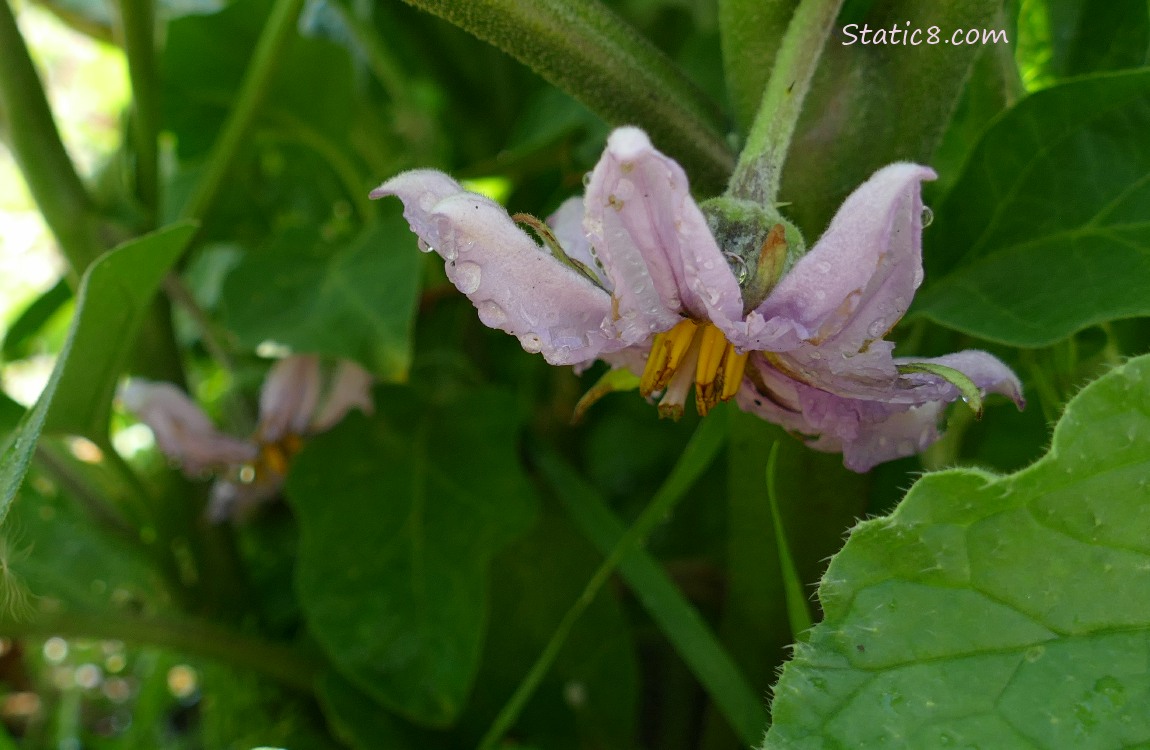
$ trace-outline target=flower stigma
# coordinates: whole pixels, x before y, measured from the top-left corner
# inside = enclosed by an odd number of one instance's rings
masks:
[[[700,416],[704,416],[720,402],[733,398],[739,390],[749,353],[738,353],[716,326],[708,322],[700,324],[690,320],[683,320],[668,331],[656,335],[640,381],[640,392],[645,398],[659,391],[665,391],[658,405],[660,417],[681,418],[690,384],[694,382],[696,407]]]

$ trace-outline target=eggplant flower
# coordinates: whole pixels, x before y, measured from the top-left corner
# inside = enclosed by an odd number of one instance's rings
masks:
[[[697,410],[703,415],[719,402],[735,398],[739,406],[802,436],[816,450],[843,452],[846,466],[861,472],[880,462],[919,452],[939,438],[938,423],[947,403],[992,392],[1005,394],[1022,407],[1020,383],[1007,366],[985,352],[968,351],[931,360],[897,360],[884,336],[902,318],[921,279],[922,181],[936,177],[929,168],[902,162],[881,169],[847,198],[821,239],[803,255],[800,236],[769,208],[695,203],[682,167],[655,149],[642,131],[629,126],[613,132],[581,198],[568,199],[545,225],[532,217],[510,215],[493,200],[466,190],[441,171],[412,170],[384,182],[370,197],[398,196],[421,248],[443,257],[448,277],[476,306],[482,323],[516,335],[526,352],[541,353],[550,364],[584,367],[599,358],[637,373],[644,397],[660,393],[659,414],[678,418],[693,385]],[[515,222],[524,223],[542,239],[542,247]]]
[[[218,431],[201,408],[173,384],[130,379],[120,390],[121,403],[151,428],[161,451],[191,477],[214,472],[218,477],[213,486],[207,515],[214,521],[245,517],[259,504],[279,494],[292,458],[301,450],[305,437],[330,429],[353,408],[372,414],[371,375],[351,361],[341,361],[336,367],[324,395],[324,380],[317,356],[297,355],[282,359],[270,368],[261,390],[259,423],[251,439],[240,439]]]

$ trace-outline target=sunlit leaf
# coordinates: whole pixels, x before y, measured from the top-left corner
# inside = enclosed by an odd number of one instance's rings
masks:
[[[0,452],[0,520],[5,515],[29,465],[41,431],[78,434],[100,441],[106,440],[110,405],[117,380],[123,369],[143,314],[165,274],[195,232],[194,224],[185,221],[127,243],[105,254],[87,270],[81,283],[72,327],[49,381],[35,406],[27,415]]]
[[[1150,718],[1143,709],[1150,692],[1147,639],[1150,625],[1150,355],[1127,362],[1085,388],[1067,407],[1047,455],[1029,468],[1005,477],[971,469],[948,470],[922,477],[892,515],[859,524],[832,563],[818,591],[826,617],[806,645],[798,646],[776,689],[767,748],[864,747],[960,747],[1095,748],[1130,747],[1150,742]]]

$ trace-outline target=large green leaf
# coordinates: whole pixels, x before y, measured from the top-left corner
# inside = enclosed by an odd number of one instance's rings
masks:
[[[517,428],[513,399],[501,391],[472,392],[447,404],[425,403],[409,389],[387,388],[376,392],[377,416],[371,420],[356,415],[310,445],[298,459],[286,488],[302,527],[296,584],[310,628],[343,676],[376,700],[419,723],[443,726],[460,711],[477,671],[487,620],[489,558],[525,529],[533,513],[533,492],[521,471],[515,449]]]
[[[183,222],[131,241],[105,254],[88,269],[81,282],[72,326],[52,374],[37,404],[27,415],[0,452],[0,520],[4,517],[29,465],[41,431],[79,434],[106,443],[109,410],[116,382],[124,366],[143,315],[162,279],[195,231],[194,223]]]
[[[422,256],[415,249],[415,239],[396,207],[389,207],[387,217],[370,226],[348,244],[333,248],[308,232],[288,233],[270,247],[248,255],[226,279],[223,299],[228,324],[243,345],[254,348],[266,340],[274,340],[300,352],[310,352],[357,360],[385,381],[405,380],[411,357],[411,333],[419,287]]]
[[[810,239],[822,233],[835,209],[849,193],[882,166],[901,159],[928,163],[950,119],[974,60],[983,45],[926,44],[852,44],[841,28],[850,23],[866,24],[871,29],[922,29],[919,40],[926,40],[928,29],[937,25],[944,40],[956,29],[1000,29],[1004,24],[1000,14],[1002,0],[959,0],[943,3],[927,3],[920,0],[879,0],[848,4],[839,20],[842,26],[832,32],[806,102],[784,170],[781,199],[793,203],[787,210]]]
[[[1086,387],[1067,407],[1047,455],[1031,467],[1005,477],[967,468],[924,476],[891,516],[860,523],[831,564],[818,592],[827,617],[796,650],[777,687],[767,748],[889,747],[1095,748],[1144,747],[1150,742],[1148,643],[1150,615],[1150,355],[1127,362]]]
[[[252,51],[268,16],[270,3],[265,0],[239,0],[215,14],[187,16],[170,22],[161,65],[165,87],[164,124],[178,136],[179,153],[184,156],[200,154],[210,147],[238,91]],[[310,132],[338,137],[346,136],[354,105],[354,88],[350,56],[346,50],[322,40],[293,36],[277,67],[260,113],[262,127],[303,128]]]
[[[1150,313],[1150,220],[1150,70],[1084,78],[1034,94],[1004,115],[989,129],[967,163],[965,172],[936,212],[938,219],[926,234],[926,283],[912,311],[969,334],[1020,346],[1043,346],[1094,323]]]

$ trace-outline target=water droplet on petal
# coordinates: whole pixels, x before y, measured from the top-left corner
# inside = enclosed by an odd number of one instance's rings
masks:
[[[434,248],[432,247],[421,238],[417,238],[417,246],[420,251],[426,253],[433,252]]]
[[[477,304],[477,309],[481,322],[488,327],[496,328],[500,327],[506,322],[508,317],[506,312],[499,304],[492,300],[486,300]]]
[[[592,172],[588,171],[583,175],[582,179],[582,183],[585,188],[588,187],[592,178]]]
[[[529,353],[537,353],[541,351],[542,345],[542,339],[536,334],[532,333],[528,333],[517,336],[523,349]]]
[[[924,229],[932,224],[934,219],[934,214],[932,209],[928,206],[923,205],[921,216],[921,222]]]
[[[749,270],[746,261],[739,255],[735,253],[724,252],[724,256],[728,262],[730,268],[736,279],[737,283],[741,286],[747,281],[749,274]]]
[[[426,192],[419,196],[417,203],[419,207],[424,211],[431,211],[436,202],[436,196],[430,192]]]
[[[465,294],[470,294],[474,292],[479,288],[481,281],[481,269],[479,265],[475,263],[465,261],[457,264],[454,273],[454,282],[458,289]]]
[[[884,335],[886,330],[885,325],[885,320],[882,318],[878,318],[872,323],[868,329],[868,335],[874,338],[878,338]]]

